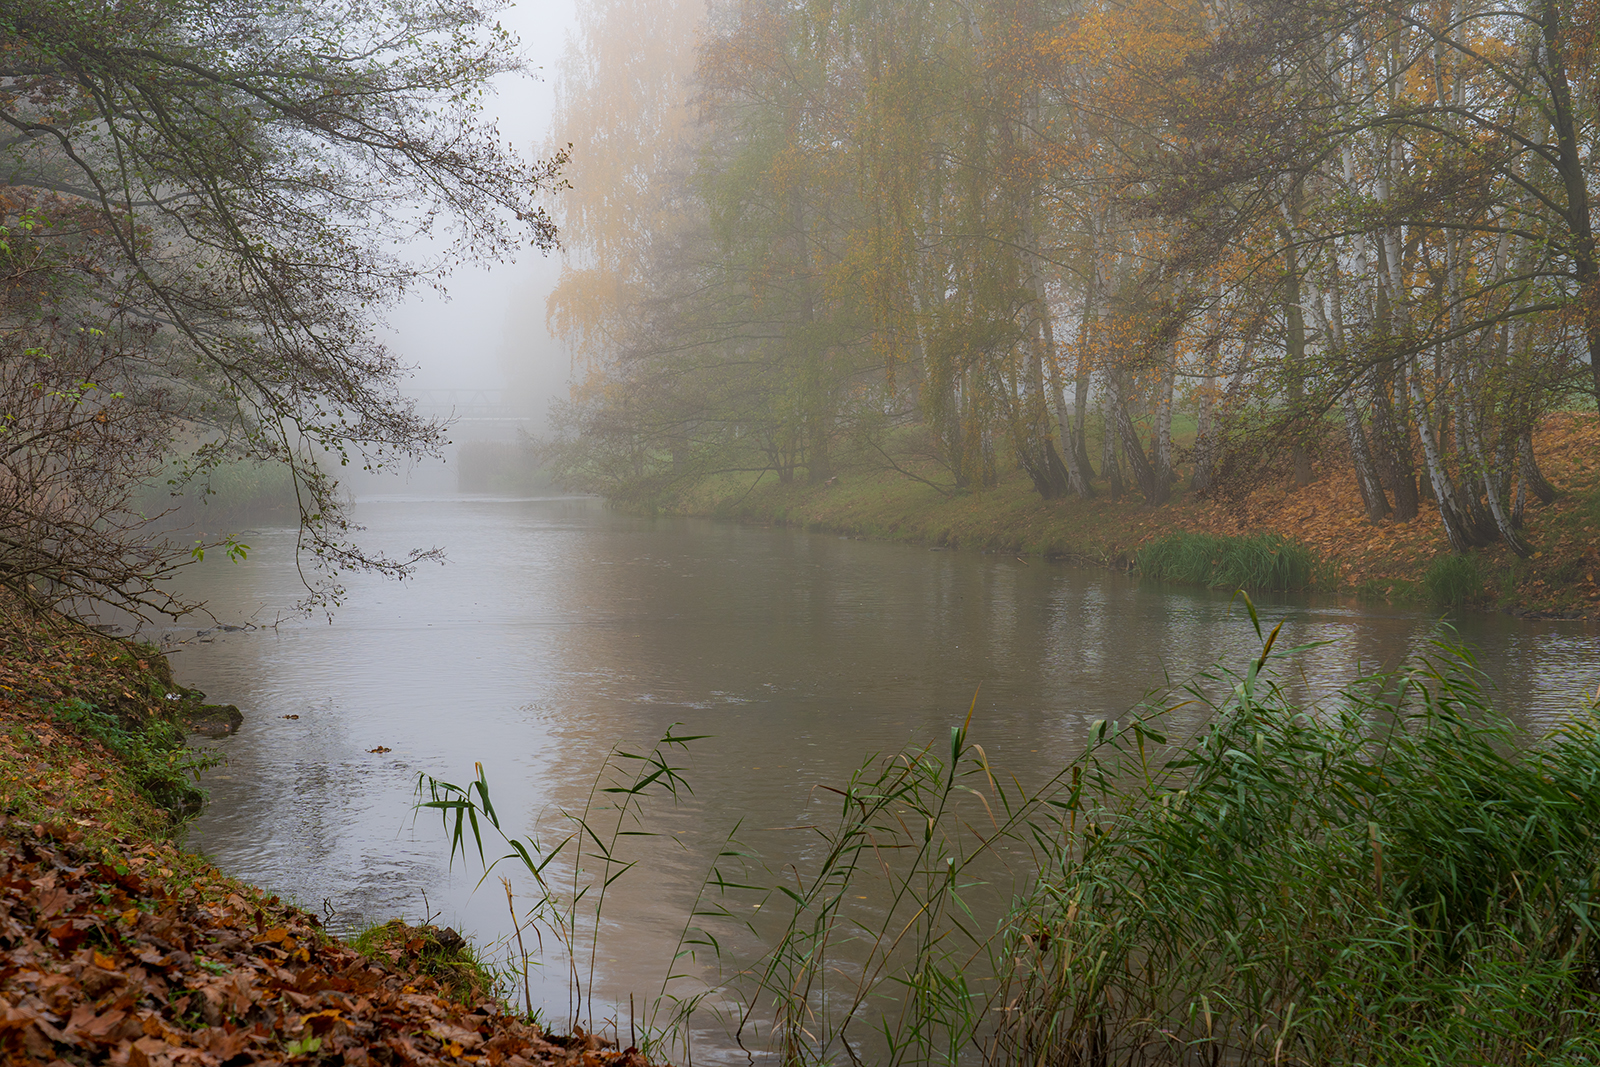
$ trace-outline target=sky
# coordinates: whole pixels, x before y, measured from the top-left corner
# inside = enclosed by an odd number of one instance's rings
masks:
[[[389,347],[417,368],[406,390],[514,388],[507,396],[535,406],[528,414],[543,417],[553,396],[565,395],[570,359],[545,328],[544,304],[559,275],[559,254],[544,256],[531,247],[513,264],[459,268],[447,282],[449,299],[418,289],[404,305],[391,309],[380,335]],[[553,80],[575,18],[574,0],[521,0],[498,13],[501,23],[518,35],[533,77],[503,79],[492,107],[501,132],[530,159],[543,155],[540,150],[548,137],[554,101]]]

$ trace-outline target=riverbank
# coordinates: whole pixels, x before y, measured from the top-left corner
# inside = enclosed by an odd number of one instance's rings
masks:
[[[158,649],[103,636],[51,616],[32,616],[0,606],[0,962],[0,1062],[20,1064],[108,1063],[133,1067],[269,1063],[572,1064],[642,1067],[643,1057],[587,1034],[560,1038],[513,1014],[487,989],[487,976],[453,932],[389,925],[366,955],[323,930],[317,917],[225,874],[181,844],[182,817],[199,799],[183,780],[208,757],[182,745],[184,709],[205,707],[196,693],[176,687]]]
[[[1102,492],[1092,500],[1041,501],[1024,474],[1013,472],[992,489],[953,493],[889,469],[845,469],[827,485],[780,484],[773,475],[754,483],[729,477],[709,480],[684,494],[670,510],[680,513],[793,526],[841,535],[1028,556],[1067,558],[1109,567],[1132,568],[1141,549],[1177,531],[1234,537],[1275,534],[1303,543],[1316,560],[1310,588],[1371,601],[1428,603],[1428,573],[1450,554],[1438,514],[1428,503],[1414,522],[1370,524],[1365,517],[1350,467],[1332,450],[1315,464],[1312,483],[1299,489],[1280,478],[1236,500],[1206,499],[1188,491],[1162,507],[1149,507],[1133,492],[1114,502]],[[1568,412],[1548,416],[1535,435],[1536,455],[1557,496],[1549,506],[1530,498],[1524,532],[1535,553],[1521,560],[1500,544],[1475,550],[1459,604],[1538,617],[1600,618],[1600,415]]]

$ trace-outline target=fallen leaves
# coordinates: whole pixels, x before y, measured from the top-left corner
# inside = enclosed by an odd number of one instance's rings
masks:
[[[642,1067],[637,1054],[583,1033],[561,1039],[516,1019],[491,999],[456,1002],[407,955],[388,960],[363,955],[324,934],[316,919],[234,882],[165,839],[171,824],[141,794],[111,750],[55,722],[45,708],[68,695],[96,702],[148,689],[138,713],[152,715],[174,686],[158,653],[81,630],[56,627],[10,612],[0,600],[0,1062],[7,1066],[103,1063],[121,1067],[245,1067],[252,1064],[436,1065]]]
[[[1403,583],[1419,581],[1432,559],[1450,550],[1435,505],[1425,500],[1416,521],[1368,523],[1351,467],[1336,454],[1318,468],[1316,480],[1301,489],[1281,483],[1261,486],[1239,502],[1200,502],[1175,522],[1166,518],[1165,525],[1218,534],[1276,532],[1298,539],[1339,568],[1339,586],[1392,591]],[[1530,498],[1525,536],[1541,547],[1521,566],[1514,598],[1525,609],[1555,598],[1566,604],[1581,594],[1575,589],[1576,575],[1553,578],[1592,558],[1596,535],[1584,528],[1577,537],[1568,531],[1594,498],[1600,477],[1589,463],[1600,451],[1600,418],[1588,413],[1561,412],[1546,416],[1533,438],[1542,472],[1561,494],[1547,507]],[[1510,567],[1513,557],[1502,544],[1477,549],[1478,556],[1492,567]],[[1153,523],[1145,537],[1159,536],[1159,524]]]
[[[0,1059],[7,1063],[104,1062],[123,1067],[174,1067],[179,1064],[234,1067],[291,1060],[361,1064],[611,1065],[643,1063],[636,1055],[584,1034],[559,1040],[510,1016],[491,1000],[465,1005],[446,1000],[432,978],[362,955],[322,933],[314,917],[232,892],[220,900],[208,895],[206,884],[178,888],[92,854],[69,834],[63,839],[45,827],[0,817]]]

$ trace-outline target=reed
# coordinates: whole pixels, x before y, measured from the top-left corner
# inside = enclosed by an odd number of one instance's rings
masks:
[[[1297,707],[1270,679],[1274,630],[1261,657],[1241,672],[1213,671],[1124,723],[1097,723],[1089,753],[1037,790],[1006,783],[961,727],[942,758],[924,749],[879,762],[845,788],[826,856],[790,897],[794,916],[760,965],[745,972],[748,1018],[768,1017],[785,1062],[1147,1064],[1581,1063],[1600,1055],[1596,939],[1590,912],[1600,869],[1600,739],[1585,708],[1565,731],[1519,753],[1515,732],[1486,705],[1470,652],[1446,646],[1400,673],[1358,680],[1320,708]],[[1014,895],[1002,921],[985,925],[972,901],[1002,888]],[[849,903],[865,880],[889,903],[868,923]],[[1169,744],[1166,735],[1199,712],[1205,724],[1185,743]],[[1000,888],[980,874],[1002,857],[1016,880]],[[961,792],[981,799],[977,811],[956,812]]]
[[[1431,602],[1439,607],[1461,608],[1482,600],[1485,595],[1484,583],[1476,557],[1468,555],[1445,554],[1438,557],[1430,564],[1422,579],[1423,590]]]
[[[1281,591],[1306,589],[1313,583],[1316,559],[1306,546],[1273,533],[1236,537],[1177,531],[1138,550],[1135,564],[1142,575],[1156,580],[1224,588]]]
[[[990,1044],[1008,1062],[1077,1057],[1079,1062],[1119,1062],[1137,1050],[1146,1061],[1327,1064],[1409,1062],[1543,1063],[1594,1055],[1595,969],[1589,903],[1594,888],[1600,826],[1599,745],[1587,714],[1567,732],[1518,756],[1512,730],[1485,706],[1469,654],[1442,647],[1434,658],[1398,676],[1367,680],[1324,709],[1301,710],[1257,674],[1215,677],[1235,687],[1204,729],[1154,773],[1129,775],[1128,745],[1118,742],[1089,760],[1079,805],[1085,819],[1018,908],[1002,951],[1015,953],[1029,930],[1050,935],[1048,949],[1000,983],[1007,1019]]]
[[[513,930],[501,941],[518,946],[505,971],[521,976],[528,1018],[535,1019],[544,1013],[532,1003],[524,931],[533,931],[542,946],[542,932],[549,932],[560,946],[568,971],[570,997],[566,1019],[571,1026],[595,1030],[593,991],[605,902],[611,886],[637,864],[620,848],[627,839],[660,836],[642,828],[644,812],[651,801],[674,800],[693,791],[671,758],[705,736],[674,733],[681,724],[673,724],[648,751],[637,753],[613,747],[594,777],[582,809],[562,813],[561,830],[554,840],[516,836],[504,827],[492,800],[489,781],[481,763],[475,766],[475,777],[464,786],[422,774],[418,778],[415,808],[437,811],[451,844],[450,862],[475,852],[484,873],[478,886],[504,862],[522,870],[535,884],[519,913],[511,880],[503,878]],[[497,837],[509,851],[490,861],[485,840]],[[678,998],[687,1013],[692,1013],[698,997]],[[649,1032],[642,1050],[651,1053],[657,1036]]]

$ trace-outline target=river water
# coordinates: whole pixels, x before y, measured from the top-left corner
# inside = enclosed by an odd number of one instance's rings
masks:
[[[392,552],[443,545],[450,561],[401,584],[357,576],[335,618],[293,616],[301,588],[290,529],[251,530],[246,562],[208,561],[186,579],[221,621],[254,629],[166,632],[177,679],[245,712],[242,730],[216,744],[228,762],[205,776],[211,799],[190,838],[228,872],[283,894],[344,930],[393,917],[434,918],[490,943],[510,929],[504,890],[476,862],[454,862],[436,816],[412,812],[419,774],[465,783],[481,761],[507,830],[553,842],[585,802],[612,747],[641,753],[668,730],[705,736],[676,759],[691,790],[652,803],[642,828],[658,836],[623,838],[621,851],[646,862],[613,883],[602,913],[592,1013],[614,1018],[626,1044],[630,992],[642,1003],[659,991],[713,855],[732,826],[770,861],[813,840],[801,826],[865,757],[943,738],[973,710],[972,734],[996,766],[1035,775],[1079,754],[1092,721],[1120,716],[1150,691],[1218,662],[1240,666],[1260,645],[1240,604],[1217,592],[1156,587],[1101,570],[686,519],[625,517],[587,499],[440,498],[366,499],[355,508],[365,539]],[[1478,648],[1502,707],[1535,733],[1554,727],[1600,683],[1596,628],[1586,622],[1522,621],[1492,614],[1452,620],[1460,637]],[[1301,598],[1258,600],[1268,625],[1284,620],[1283,642],[1317,647],[1294,656],[1289,683],[1313,694],[1425,650],[1438,630],[1434,614]],[[555,1021],[574,1011],[559,951],[548,942],[531,993]],[[745,1060],[711,1023],[695,1032],[697,1060]],[[515,879],[519,902],[531,900],[532,878]]]

